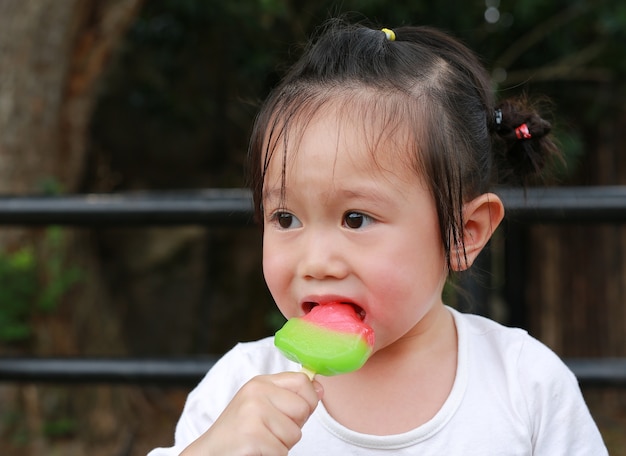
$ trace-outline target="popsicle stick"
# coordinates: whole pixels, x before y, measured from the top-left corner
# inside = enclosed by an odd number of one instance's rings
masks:
[[[316,374],[317,373],[313,371],[303,366],[302,365],[301,371],[307,375],[312,382],[314,378]]]

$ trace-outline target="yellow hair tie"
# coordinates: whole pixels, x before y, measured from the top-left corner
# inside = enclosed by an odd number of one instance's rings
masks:
[[[393,30],[386,28],[382,28],[381,31],[385,33],[386,36],[389,41],[395,41],[396,37],[396,36]]]

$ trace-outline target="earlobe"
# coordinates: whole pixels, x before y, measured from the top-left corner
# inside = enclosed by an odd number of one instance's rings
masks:
[[[457,245],[454,249],[454,254],[456,254],[458,261],[451,261],[452,266],[455,271],[462,271],[468,269],[485,246],[504,217],[504,208],[502,202],[498,196],[492,193],[485,193],[464,204],[463,213],[463,237],[464,245]]]

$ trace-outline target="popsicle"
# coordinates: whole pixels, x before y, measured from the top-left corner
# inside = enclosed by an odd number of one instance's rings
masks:
[[[302,369],[312,379],[317,374],[328,376],[351,372],[361,368],[372,353],[375,338],[373,329],[363,322],[352,305],[335,302],[314,306],[309,313],[302,317],[295,317],[288,320],[280,330],[276,332],[274,342],[277,348],[289,359],[302,365]]]

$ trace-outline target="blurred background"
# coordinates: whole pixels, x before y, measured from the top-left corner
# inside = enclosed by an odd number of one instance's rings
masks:
[[[247,139],[259,104],[289,64],[295,60],[310,33],[327,17],[348,11],[388,28],[406,24],[439,26],[463,40],[485,60],[500,98],[521,92],[549,98],[552,119],[568,164],[555,170],[560,186],[626,185],[626,3],[619,0],[525,0],[445,1],[195,0],[0,0],[0,195],[49,195],[159,191],[243,187]],[[237,342],[271,335],[282,322],[262,281],[260,254],[261,240],[258,228],[156,227],[0,227],[0,356],[180,356],[222,353]],[[486,307],[492,317],[506,324],[519,324],[564,357],[626,357],[626,229],[619,224],[536,224],[522,227],[526,259],[522,265],[525,292],[513,310],[498,291],[498,253],[508,234],[506,227],[499,231],[493,244],[493,284]],[[151,447],[170,444],[188,388],[122,385],[14,384],[0,381],[0,455],[144,455]],[[626,456],[626,390],[608,387],[583,390],[612,454]]]

